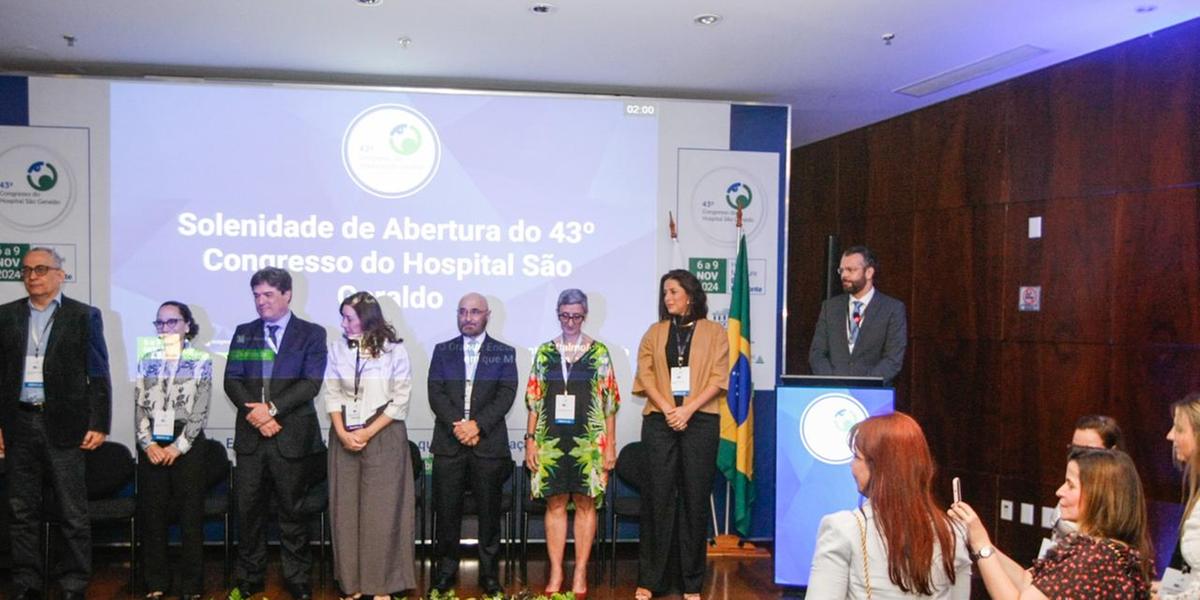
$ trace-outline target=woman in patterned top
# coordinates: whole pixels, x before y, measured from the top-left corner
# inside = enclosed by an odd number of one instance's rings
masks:
[[[581,332],[589,310],[587,296],[579,289],[568,289],[559,294],[556,309],[562,335],[541,345],[535,355],[527,386],[526,403],[529,411],[528,432],[525,437],[526,464],[531,472],[531,496],[546,499],[545,527],[550,566],[547,594],[561,590],[564,578],[563,564],[567,523],[567,505],[570,500],[575,505],[575,568],[572,587],[576,598],[584,598],[587,592],[587,563],[596,528],[596,510],[602,503],[608,471],[615,465],[615,417],[620,399],[613,366],[607,346]]]
[[[1009,557],[992,547],[987,531],[972,508],[964,502],[955,503],[948,512],[967,527],[968,542],[989,595],[1000,600],[1016,599],[1079,598],[1141,599],[1149,597],[1153,556],[1146,525],[1146,507],[1141,483],[1136,468],[1128,455],[1119,450],[1076,448],[1071,451],[1064,482],[1056,492],[1063,518],[1078,522],[1079,531],[1069,535],[1027,571]]]
[[[139,452],[137,505],[147,551],[144,555],[147,598],[162,598],[169,589],[171,574],[167,564],[167,530],[172,510],[178,508],[182,539],[179,581],[181,597],[188,600],[200,598],[203,591],[203,509],[205,477],[203,452],[195,449],[203,440],[211,396],[212,366],[210,354],[190,346],[199,330],[188,305],[168,300],[159,307],[154,325],[159,335],[152,349],[139,358],[135,386],[134,411]]]

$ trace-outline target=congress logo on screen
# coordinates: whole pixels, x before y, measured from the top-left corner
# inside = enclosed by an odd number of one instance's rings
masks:
[[[822,462],[835,465],[848,463],[853,459],[853,453],[848,442],[848,436],[851,428],[868,417],[868,412],[858,400],[844,393],[829,393],[814,399],[805,410],[800,419],[800,436],[805,447],[812,456]]]
[[[415,194],[432,181],[440,164],[441,146],[436,130],[427,118],[415,109],[397,104],[384,104],[370,107],[355,117],[346,129],[342,144],[343,163],[349,176],[361,189],[375,196],[386,198],[401,198]]]

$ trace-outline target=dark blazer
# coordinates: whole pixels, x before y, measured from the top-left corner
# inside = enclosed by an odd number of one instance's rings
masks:
[[[511,456],[508,444],[506,416],[515,400],[518,382],[514,348],[487,335],[481,347],[472,393],[472,417],[480,428],[480,442],[471,448],[476,456],[491,458],[507,458]],[[453,434],[453,423],[463,419],[466,376],[462,335],[436,345],[432,356],[427,383],[429,402],[435,417],[435,424],[430,451],[438,455],[455,455],[465,448]]]
[[[267,397],[279,411],[275,417],[282,429],[276,437],[280,453],[287,458],[297,458],[321,452],[323,445],[314,400],[322,385],[327,358],[326,335],[322,327],[299,318],[294,312],[280,342],[280,350],[275,359]],[[237,326],[230,348],[224,379],[225,393],[238,410],[235,428],[234,451],[240,454],[254,453],[263,436],[244,419],[248,413],[247,403],[261,402],[263,398],[263,350],[269,348],[263,332],[263,320],[257,320]]]
[[[99,309],[64,296],[55,313],[49,336],[46,341],[44,371],[47,428],[51,444],[60,447],[79,446],[88,430],[107,434],[110,430],[112,393],[107,349],[103,334],[102,318]],[[29,319],[28,298],[23,298],[0,306],[0,429],[7,430],[17,409],[24,378],[24,361],[27,350]]]
[[[907,342],[906,306],[899,300],[886,295],[876,289],[874,297],[863,313],[863,320],[853,354],[848,351],[847,326],[849,294],[841,294],[823,302],[810,347],[809,362],[813,375],[882,377],[885,384],[890,384],[902,368]]]

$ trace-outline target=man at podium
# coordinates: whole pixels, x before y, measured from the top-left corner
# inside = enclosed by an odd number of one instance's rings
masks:
[[[902,367],[907,343],[907,330],[905,306],[900,300],[884,294],[875,288],[873,282],[878,266],[876,256],[866,246],[853,246],[843,253],[838,270],[844,293],[823,301],[810,348],[809,361],[812,374],[840,377],[881,377],[885,386],[889,386]]]

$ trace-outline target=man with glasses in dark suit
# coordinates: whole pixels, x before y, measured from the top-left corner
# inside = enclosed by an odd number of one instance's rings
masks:
[[[431,358],[428,381],[428,397],[436,421],[431,446],[433,456],[433,496],[437,521],[437,560],[432,588],[443,593],[453,589],[457,578],[464,494],[470,488],[478,502],[479,544],[479,582],[488,597],[504,593],[499,578],[499,531],[504,483],[513,468],[505,418],[515,399],[518,385],[514,348],[486,334],[490,312],[486,297],[470,292],[458,303],[457,324],[461,335],[437,345]]]
[[[45,597],[41,531],[44,503],[53,502],[64,542],[55,571],[66,600],[83,600],[91,573],[91,532],[88,511],[84,452],[98,448],[106,440],[111,420],[111,380],[100,310],[62,295],[61,287],[66,278],[61,257],[52,248],[34,247],[22,259],[21,275],[28,297],[0,306],[0,454],[7,456],[9,499],[13,519],[11,527],[13,593],[10,597],[19,600],[35,600]],[[43,497],[44,490],[51,490],[52,497]]]
[[[902,367],[907,343],[906,307],[900,300],[884,294],[873,287],[879,261],[866,246],[853,246],[843,253],[838,271],[844,292],[823,302],[810,347],[809,360],[813,375],[879,377],[889,386]]]

